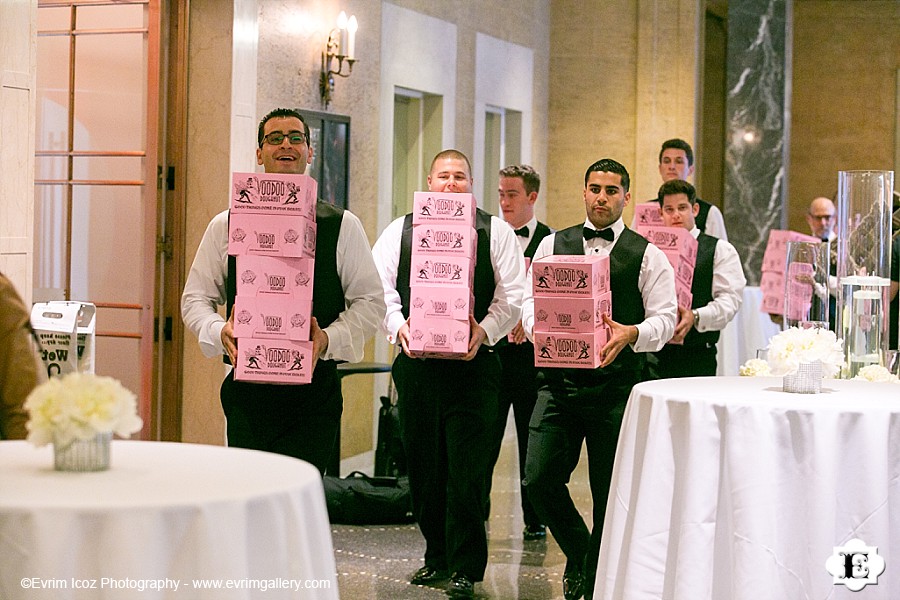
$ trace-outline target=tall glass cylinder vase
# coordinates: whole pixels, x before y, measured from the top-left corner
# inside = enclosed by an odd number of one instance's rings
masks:
[[[823,242],[788,241],[786,251],[783,328],[787,329],[792,327],[829,329],[829,307],[830,301],[829,274],[830,262],[829,243]]]
[[[888,346],[888,319],[890,247],[892,197],[894,173],[890,171],[840,171],[839,175],[837,236],[838,240],[837,264],[838,292],[838,335],[844,339],[845,360],[849,368],[844,377],[853,378],[862,367],[872,364],[883,364]]]

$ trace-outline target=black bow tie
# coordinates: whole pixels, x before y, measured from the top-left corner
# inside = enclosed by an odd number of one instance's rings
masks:
[[[610,242],[614,240],[614,232],[610,227],[602,230],[598,230],[586,227],[583,227],[583,236],[585,240],[590,240],[598,237]]]
[[[514,230],[514,232],[517,236],[526,237],[526,239],[529,235],[529,230],[527,226],[523,226],[523,227]]]

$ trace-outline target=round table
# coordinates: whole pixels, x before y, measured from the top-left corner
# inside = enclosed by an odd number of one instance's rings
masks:
[[[93,473],[54,472],[51,447],[37,449],[23,441],[0,441],[0,598],[42,599],[99,598],[244,600],[259,597],[265,587],[264,598],[337,599],[338,593],[330,530],[319,471],[303,461],[275,454],[249,450],[189,444],[113,440],[111,450],[111,470]]]
[[[900,411],[900,385],[859,381],[825,380],[821,394],[804,395],[781,392],[781,378],[713,377],[651,381],[634,386],[623,420],[604,524],[594,599],[739,600],[853,598],[884,600],[900,598]],[[888,566],[877,582],[854,594],[826,569],[826,561],[854,537],[875,548]]]

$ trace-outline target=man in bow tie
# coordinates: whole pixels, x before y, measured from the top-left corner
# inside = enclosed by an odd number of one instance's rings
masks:
[[[602,362],[597,369],[542,368],[538,374],[538,400],[531,423],[527,452],[525,484],[529,497],[568,559],[563,578],[564,597],[568,600],[591,596],[620,423],[631,388],[640,380],[647,352],[656,352],[672,337],[677,319],[674,272],[663,252],[623,225],[622,212],[630,200],[628,171],[619,162],[604,158],[587,168],[583,195],[587,217],[584,222],[544,237],[533,258],[564,254],[597,254],[610,256],[610,284],[612,296],[612,318],[603,317],[611,332],[610,341],[598,351]],[[593,502],[593,532],[589,530],[572,500],[566,485],[578,462],[583,441],[587,444],[590,483]],[[523,326],[529,338],[533,335],[534,305],[529,269],[523,304]]]
[[[507,342],[496,345],[502,368],[499,395],[499,410],[492,434],[490,467],[486,484],[488,499],[490,494],[492,474],[499,455],[509,412],[512,407],[517,435],[520,481],[524,480],[524,470],[528,436],[528,425],[537,400],[536,371],[534,364],[534,346],[526,337],[520,320],[507,337]],[[530,165],[511,165],[499,171],[499,204],[503,218],[515,231],[521,249],[525,257],[527,269],[539,243],[552,232],[550,228],[536,219],[534,209],[540,187],[540,176]],[[527,496],[524,484],[521,488],[521,501],[524,523],[524,540],[540,540],[546,538],[545,528]]]

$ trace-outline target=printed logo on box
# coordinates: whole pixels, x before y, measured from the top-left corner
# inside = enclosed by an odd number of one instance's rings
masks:
[[[316,223],[302,216],[284,215],[232,214],[229,218],[229,240],[228,253],[232,255],[247,254],[265,256],[300,257],[314,258],[316,241]]]
[[[879,576],[884,572],[886,565],[885,560],[879,555],[877,546],[869,546],[860,539],[854,538],[842,546],[833,547],[834,553],[826,559],[826,569],[833,577],[833,585],[844,585],[850,590],[856,592],[861,590],[867,585],[877,585]]]
[[[287,340],[280,342],[269,342],[244,338],[238,340],[238,363],[235,367],[235,379],[241,381],[296,384],[310,383],[312,375],[310,369],[312,341],[292,342]]]
[[[429,254],[448,254],[462,256],[469,258],[474,257],[476,245],[476,232],[473,227],[466,225],[449,225],[433,224],[431,225],[418,225],[413,227],[413,246],[412,251],[413,255],[424,253]]]
[[[583,368],[593,369],[599,366],[600,362],[599,351],[609,340],[608,328],[602,326],[593,333],[540,333],[535,335],[534,343],[535,353],[535,364],[539,367],[550,367]]]
[[[477,205],[473,194],[453,193],[415,192],[413,200],[413,225],[441,222],[448,223],[456,223],[470,226],[474,224]]]
[[[597,296],[609,290],[609,256],[591,256],[549,256],[536,261],[532,264],[533,292],[535,296],[550,295]]]
[[[410,337],[409,348],[412,355],[417,357],[458,358],[465,355],[468,351],[469,333],[469,323],[462,321],[449,321],[445,319],[424,319],[410,320]]]
[[[413,259],[411,278],[413,284],[442,284],[462,286],[470,286],[473,274],[470,259],[461,257],[449,257],[445,258],[423,255]]]
[[[269,174],[234,172],[232,176],[232,194],[231,211],[237,213],[292,213],[315,221],[315,201],[317,189],[317,182],[308,175],[292,174]]]
[[[311,300],[299,300],[284,296],[263,296],[249,297],[237,296],[234,305],[234,336],[238,338],[285,338],[298,341],[309,340]]]
[[[246,255],[238,255],[236,267],[239,274],[237,285],[237,296],[273,295],[287,295],[299,299],[307,299],[312,297],[314,269],[314,260],[307,258],[292,258]]]
[[[581,297],[569,298],[561,296],[547,297],[535,296],[534,301],[535,318],[534,327],[534,332],[550,332],[593,333],[597,328],[605,326],[602,317],[604,313],[611,315],[611,294],[608,292],[598,297]]]
[[[660,210],[660,205],[656,202],[649,202],[643,203],[635,205],[635,226],[638,232],[643,235],[643,228],[655,226],[664,226],[664,222]]]
[[[410,318],[448,318],[463,321],[467,321],[472,305],[471,290],[461,287],[456,290],[452,290],[442,286],[430,286],[417,284],[410,287]]]

